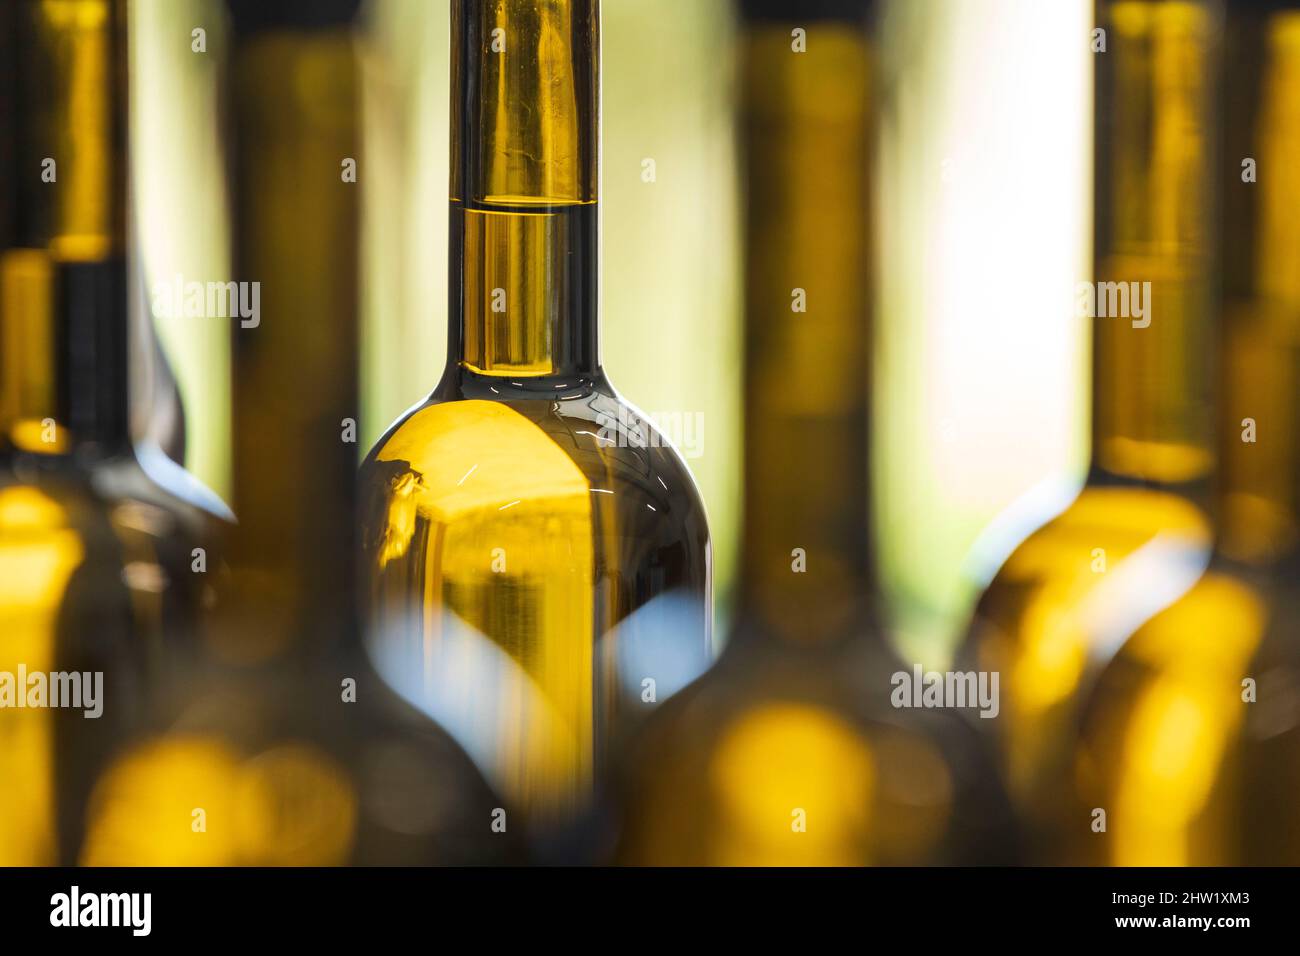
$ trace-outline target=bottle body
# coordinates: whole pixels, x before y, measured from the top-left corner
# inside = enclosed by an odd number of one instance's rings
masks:
[[[0,615],[7,700],[0,714],[0,758],[7,782],[0,826],[0,863],[7,865],[69,865],[79,859],[93,782],[103,767],[154,719],[155,691],[176,678],[179,662],[194,651],[204,607],[211,604],[211,576],[194,568],[217,557],[209,552],[218,518],[195,504],[163,490],[129,453],[94,464],[7,459],[0,469],[0,549],[6,569]]]
[[[1294,556],[1267,570],[1251,568],[1217,555],[1209,570],[1181,598],[1137,630],[1099,676],[1083,713],[1069,779],[1077,791],[1071,805],[1079,821],[1103,819],[1106,828],[1078,826],[1072,831],[1069,862],[1099,865],[1165,866],[1295,865],[1300,858],[1300,835],[1295,808],[1300,739],[1293,694],[1300,671]]]
[[[602,375],[503,379],[452,367],[430,399],[403,417],[373,449],[362,468],[361,522],[368,645],[376,665],[406,698],[433,716],[457,738],[499,791],[540,832],[563,830],[589,811],[609,751],[644,713],[702,671],[710,661],[710,548],[704,511],[692,478],[681,459],[644,418],[613,391]]]
[[[179,700],[120,752],[97,780],[90,801],[89,824],[80,863],[92,866],[440,866],[500,864],[520,859],[513,834],[492,832],[493,815],[500,803],[459,747],[428,719],[398,699],[360,653],[323,653],[310,665],[282,659],[249,667],[223,660],[216,648],[223,632],[217,624],[206,653],[172,679],[171,693]]]
[[[912,676],[911,670],[881,649],[883,639],[858,620],[851,637],[832,646],[794,646],[742,624],[718,664],[654,715],[629,749],[620,777],[623,813],[615,859],[622,864],[644,866],[830,866],[997,865],[1013,861],[1017,852],[1008,804],[990,768],[991,756],[981,735],[967,721],[949,711],[895,708],[889,704],[894,675]]]
[[[1034,857],[1052,857],[1051,834],[1060,831],[1064,791],[1080,702],[1103,663],[1136,628],[1195,583],[1210,558],[1212,534],[1208,516],[1181,496],[1144,488],[1090,484],[1064,512],[1027,537],[1001,567],[978,602],[961,656],[962,666],[1000,675],[1001,715],[985,728],[995,743],[1001,773],[1028,833],[1026,850]]]

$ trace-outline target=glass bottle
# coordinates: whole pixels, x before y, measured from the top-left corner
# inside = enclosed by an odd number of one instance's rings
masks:
[[[1300,238],[1294,210],[1300,193],[1300,4],[1241,0],[1227,4],[1222,153],[1224,287],[1222,352],[1225,362],[1220,431],[1219,527],[1212,564],[1188,591],[1137,630],[1099,676],[1085,711],[1073,769],[1078,799],[1069,834],[1075,862],[1154,866],[1295,865],[1300,861],[1300,603],[1300,272],[1295,267]]]
[[[396,421],[370,452],[362,468],[362,542],[369,646],[381,672],[411,701],[438,720],[461,743],[540,844],[572,835],[591,809],[608,756],[628,727],[707,666],[710,650],[710,548],[704,509],[687,466],[645,418],[613,390],[600,363],[598,345],[599,10],[597,0],[456,0],[452,5],[452,117],[448,366],[433,393]]]
[[[108,770],[96,785],[92,829],[82,861],[91,864],[221,865],[474,864],[513,860],[516,834],[492,829],[499,801],[461,749],[427,718],[399,699],[374,671],[361,643],[356,598],[355,555],[359,193],[363,180],[355,0],[275,5],[234,0],[227,62],[234,282],[239,309],[227,306],[232,338],[233,503],[240,520],[225,544],[231,572],[199,654],[172,691],[182,704]]]
[[[748,168],[745,196],[745,508],[740,617],[721,662],[652,717],[627,756],[622,779],[624,813],[616,859],[632,865],[843,865],[1005,861],[1013,852],[1006,810],[976,733],[955,713],[891,707],[897,678],[912,678],[913,668],[894,655],[883,634],[872,545],[869,476],[871,154],[876,50],[867,23],[871,6],[859,0],[806,4],[753,0],[742,5],[741,55],[742,141]]]
[[[1078,289],[1080,311],[1092,317],[1092,450],[1086,483],[1069,507],[1026,536],[1004,562],[979,599],[962,658],[967,665],[1000,674],[1001,715],[992,723],[1008,788],[1029,833],[1030,860],[1056,860],[1060,815],[1066,810],[1071,744],[1082,698],[1101,667],[1140,625],[1187,590],[1207,565],[1211,542],[1216,258],[1213,246],[1215,85],[1221,17],[1217,2],[1099,1],[1096,23],[1104,32],[1105,52],[1095,54],[1095,277]]]
[[[103,765],[155,716],[156,695],[197,642],[202,608],[210,602],[217,555],[211,551],[213,535],[230,515],[224,504],[155,448],[134,443],[130,421],[127,220],[125,3],[114,0],[44,3],[23,0],[0,8],[0,60],[7,65],[0,82],[0,187],[0,567],[0,802],[0,865],[70,864],[79,858],[92,785]],[[55,672],[71,696],[55,707]]]

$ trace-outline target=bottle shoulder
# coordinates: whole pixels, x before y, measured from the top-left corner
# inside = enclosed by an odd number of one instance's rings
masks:
[[[1176,600],[1138,628],[1101,671],[1089,692],[1081,718],[1078,746],[1079,785],[1089,806],[1112,800],[1123,801],[1129,814],[1116,819],[1105,862],[1122,865],[1205,865],[1295,863],[1300,847],[1279,822],[1293,814],[1294,786],[1278,768],[1293,765],[1300,748],[1300,726],[1295,717],[1294,688],[1300,684],[1300,632],[1297,628],[1297,582],[1277,573],[1283,568],[1250,568],[1217,555],[1203,575]],[[1253,794],[1248,812],[1238,801],[1241,793]],[[1199,841],[1188,838],[1192,834],[1213,834],[1217,839]],[[1163,832],[1179,839],[1150,839],[1150,834]],[[1282,801],[1258,796],[1277,792]]]
[[[1003,670],[1008,692],[1016,698],[1016,706],[1032,710],[1064,706],[1140,626],[1181,597],[1204,574],[1213,554],[1212,528],[1207,515],[1189,499],[1175,493],[1143,488],[1087,485],[1066,509],[1034,531],[1010,554],[977,601],[961,658],[983,669]]]
[[[223,524],[233,523],[234,517],[225,503],[182,468],[168,459],[163,463],[154,459],[164,457],[162,453],[137,455],[134,451],[85,463],[69,459],[53,460],[13,459],[0,465],[0,493],[15,497],[29,496],[44,500],[57,507],[65,524],[98,513],[111,516],[122,509],[139,511],[144,517],[135,523],[137,532],[160,537],[174,535],[203,539],[215,535]]]
[[[528,381],[526,389],[512,383],[477,383],[471,388],[440,388],[424,402],[405,413],[370,451],[362,467],[362,500],[378,490],[417,485],[425,500],[444,500],[452,512],[507,506],[516,501],[606,494],[624,504],[640,506],[664,520],[681,520],[707,527],[700,496],[687,464],[651,421],[604,382],[562,380],[551,382]]]
[[[1243,667],[1257,649],[1267,627],[1269,595],[1260,585],[1230,567],[1215,563],[1205,571],[1183,594],[1136,630],[1117,654],[1118,658],[1145,662],[1160,669],[1177,668],[1204,672],[1212,667],[1235,673]]]
[[[1296,561],[1293,556],[1258,566],[1239,562],[1216,552],[1203,574],[1175,600],[1139,628],[1115,656],[1122,661],[1139,662],[1155,670],[1179,670],[1194,676],[1215,670],[1228,674],[1246,674],[1251,660],[1264,659],[1294,667],[1300,664],[1300,577],[1296,577]]]
[[[437,726],[395,706],[381,679],[357,664],[303,672],[279,662],[252,668],[227,669],[213,664],[187,677],[185,704],[160,734],[144,736],[116,755],[97,783],[83,862],[92,865],[118,865],[143,859],[162,865],[462,865],[486,862],[514,862],[515,847],[478,825],[499,803],[462,750]],[[167,839],[166,819],[190,812],[193,802],[177,781],[229,796],[250,825],[222,840],[195,845]],[[355,696],[339,694],[339,673],[354,679]],[[163,795],[150,801],[133,798],[141,792]]]
[[[120,606],[124,594],[138,592],[165,596],[183,593],[197,600],[203,576],[196,574],[196,548],[203,550],[202,569],[218,566],[219,516],[169,493],[154,482],[132,454],[90,464],[40,462],[40,467],[8,463],[0,469],[0,546],[5,556],[32,571],[33,594],[42,594],[38,601],[71,602],[90,613]]]
[[[629,746],[618,778],[630,809],[619,852],[624,863],[682,865],[729,863],[771,865],[888,863],[902,865],[981,859],[968,844],[978,839],[968,817],[982,813],[1004,828],[1006,813],[990,783],[986,757],[975,734],[949,713],[891,707],[889,669],[873,662],[867,688],[847,675],[865,664],[851,648],[785,648],[733,643],[712,670],[656,710]],[[815,809],[825,840],[813,847],[782,840],[779,833],[754,843],[736,830],[735,820],[765,833],[763,819],[774,807]]]
[[[1175,493],[1144,488],[1085,486],[1068,506],[1027,535],[1003,562],[988,590],[1084,574],[1101,575],[1115,563],[1144,549],[1145,561],[1197,562],[1203,567],[1208,560],[1212,544],[1212,527],[1208,516],[1193,501]]]

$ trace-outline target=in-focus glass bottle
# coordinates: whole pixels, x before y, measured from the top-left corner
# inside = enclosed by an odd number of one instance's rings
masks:
[[[566,854],[592,807],[609,757],[629,727],[708,665],[710,649],[710,546],[703,504],[684,462],[643,416],[616,393],[601,366],[598,347],[599,10],[597,0],[456,0],[452,4],[452,95],[448,363],[434,392],[399,419],[371,450],[362,468],[362,543],[369,647],[381,671],[413,702],[450,730],[524,822],[534,841]]]

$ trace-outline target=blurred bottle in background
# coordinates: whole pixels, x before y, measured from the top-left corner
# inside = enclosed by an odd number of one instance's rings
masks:
[[[1185,594],[1138,629],[1101,674],[1085,712],[1076,766],[1079,799],[1070,828],[1074,862],[1153,866],[1296,865],[1300,860],[1300,503],[1300,221],[1300,3],[1241,0],[1227,4],[1222,139],[1224,295],[1224,384],[1220,433],[1221,459],[1216,550],[1209,568]],[[1098,809],[1106,812],[1104,833],[1092,825]]]
[[[0,670],[7,685],[0,723],[0,865],[75,863],[82,844],[86,806],[94,778],[113,753],[159,714],[155,709],[179,662],[192,651],[218,562],[210,538],[228,513],[223,504],[164,456],[132,442],[131,415],[148,411],[130,403],[130,349],[153,347],[129,321],[127,262],[126,25],[123,0],[17,1],[0,7],[0,242]],[[54,700],[59,687],[78,692],[84,707]]]
[[[1008,789],[1030,832],[1030,860],[1059,860],[1061,833],[1084,822],[1068,820],[1071,749],[1081,700],[1100,668],[1136,628],[1185,592],[1207,565],[1211,534],[1217,258],[1214,253],[1215,102],[1221,11],[1216,2],[1162,2],[1154,0],[1101,1],[1095,23],[1104,32],[1105,51],[1095,48],[1095,275],[1080,285],[1078,305],[1093,317],[1092,458],[1086,485],[1069,508],[1027,537],[1005,561],[978,603],[962,657],[965,666],[1000,674],[1001,714],[993,721]]]
[[[740,623],[718,666],[651,717],[624,767],[624,824],[617,858],[623,863],[659,865],[843,865],[1005,861],[1013,851],[1006,826],[1008,814],[976,734],[955,713],[890,707],[893,675],[912,671],[890,651],[878,619],[867,461],[871,335],[869,317],[873,64],[868,4],[857,0],[806,3],[754,0],[741,4],[742,151],[746,164],[745,507]]]
[[[601,779],[621,737],[658,703],[703,671],[710,659],[711,551],[703,506],[687,466],[644,416],[616,393],[600,365],[598,342],[599,4],[594,0],[550,2],[464,0],[452,4],[452,89],[448,364],[434,393],[396,422],[372,449],[362,468],[362,528],[369,645],[379,667],[404,695],[447,727],[507,800],[543,858],[582,858]]]
[[[179,715],[117,762],[98,784],[85,862],[228,865],[453,864],[499,862],[510,858],[514,835],[492,830],[498,802],[463,752],[442,731],[397,698],[369,665],[358,632],[353,545],[356,479],[358,195],[364,181],[354,30],[357,0],[273,4],[231,0],[231,46],[227,60],[234,277],[224,319],[232,324],[233,501],[240,521],[228,543],[232,577],[197,663],[177,690],[185,703]]]

